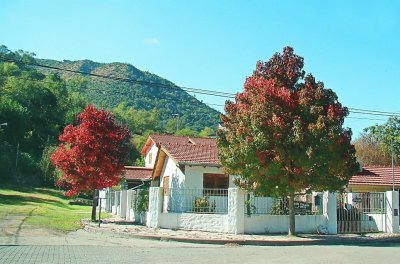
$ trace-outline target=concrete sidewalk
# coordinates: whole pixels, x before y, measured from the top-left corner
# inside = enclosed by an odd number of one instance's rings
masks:
[[[301,245],[359,245],[400,244],[400,234],[373,233],[360,235],[356,234],[323,235],[307,234],[303,234],[293,237],[289,237],[283,234],[236,234],[216,233],[200,231],[177,230],[165,229],[156,229],[116,219],[108,219],[101,223],[100,229],[97,223],[93,223],[89,221],[84,221],[85,230],[89,232],[108,234],[117,236],[167,241],[171,241],[208,244],[248,245],[282,246]]]

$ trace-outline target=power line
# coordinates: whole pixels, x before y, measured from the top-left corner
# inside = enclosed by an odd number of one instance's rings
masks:
[[[373,110],[368,110],[356,108],[349,108],[349,110],[357,111],[366,112],[371,112],[383,114],[398,115],[400,115],[400,113],[392,112],[381,111]]]
[[[108,76],[104,75],[87,72],[76,70],[67,69],[53,66],[36,63],[30,62],[29,63],[25,63],[26,65],[54,70],[67,72],[79,74],[83,75],[88,76],[117,81],[121,81],[131,83],[143,85],[149,85],[155,87],[171,89],[181,89],[190,92],[200,94],[216,96],[221,97],[234,98],[235,96],[234,94],[223,92],[194,88],[186,87],[182,86],[178,86],[174,84],[168,84],[156,83],[128,78],[113,76],[108,75]],[[19,62],[15,60],[6,59],[0,58],[0,60],[9,62],[20,63],[24,62]]]
[[[23,63],[31,66],[44,68],[54,70],[68,72],[104,79],[119,81],[130,83],[151,86],[159,88],[176,89],[181,89],[185,91],[190,93],[207,95],[221,97],[230,99],[235,98],[235,95],[231,93],[222,92],[203,89],[186,87],[182,86],[178,86],[174,84],[168,84],[156,83],[145,81],[137,80],[133,79],[114,76],[109,76],[87,72],[76,70],[67,69],[53,66],[30,62],[28,63],[23,62],[9,59],[0,58],[1,61],[4,61],[18,63]],[[357,108],[348,108],[351,113],[366,115],[380,116],[395,117],[400,117],[400,113],[383,111],[363,109]],[[224,105],[214,104],[207,104],[210,105],[224,107]],[[364,118],[364,119],[368,120],[368,118]]]
[[[364,120],[379,121],[388,121],[384,119],[373,118],[359,117],[348,116],[350,117],[345,117],[348,118],[355,119]]]

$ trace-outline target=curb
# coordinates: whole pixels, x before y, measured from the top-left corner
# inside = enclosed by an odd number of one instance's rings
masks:
[[[239,240],[231,239],[201,239],[203,238],[196,239],[190,238],[155,235],[141,235],[129,233],[122,233],[104,229],[102,230],[97,227],[94,227],[89,225],[85,225],[84,230],[93,233],[105,234],[120,237],[153,240],[157,241],[190,243],[201,244],[228,245],[240,245],[263,246],[306,246],[325,245],[323,246],[332,245],[355,246],[383,246],[393,244],[400,244],[400,236],[381,238],[360,238],[350,237],[352,238],[326,236],[317,239],[301,240],[252,240],[243,239]]]

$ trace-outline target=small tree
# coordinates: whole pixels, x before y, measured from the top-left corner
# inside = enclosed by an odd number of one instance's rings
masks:
[[[387,166],[391,165],[391,160],[390,141],[389,146],[385,145],[384,140],[375,135],[370,131],[369,132],[363,133],[353,142],[356,150],[356,154],[358,161],[364,165],[374,165]]]
[[[358,169],[354,146],[350,144],[351,136],[351,130],[342,128],[344,117],[348,114],[348,110],[339,103],[336,95],[331,89],[325,89],[322,82],[316,82],[313,76],[309,73],[304,79],[303,58],[294,54],[292,48],[285,47],[282,54],[277,53],[267,62],[258,62],[253,75],[247,78],[244,85],[244,93],[237,93],[235,102],[227,101],[225,107],[226,115],[222,115],[223,129],[219,130],[218,135],[219,158],[229,173],[242,176],[235,181],[237,185],[260,194],[265,194],[275,196],[289,196],[289,235],[295,235],[295,223],[294,200],[296,193],[314,190],[337,190],[343,188],[350,178]]]
[[[57,184],[66,188],[66,196],[73,196],[85,191],[93,191],[94,201],[92,212],[92,220],[95,220],[96,213],[95,196],[95,190],[113,186],[119,182],[121,173],[125,164],[129,157],[129,153],[131,148],[130,139],[130,134],[127,128],[115,124],[113,115],[106,111],[97,109],[89,104],[78,117],[78,126],[69,125],[64,128],[64,132],[59,138],[61,143],[51,157],[53,163],[57,169],[61,172],[61,176]]]

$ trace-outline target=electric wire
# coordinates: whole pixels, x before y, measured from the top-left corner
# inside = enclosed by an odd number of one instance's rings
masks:
[[[30,66],[44,68],[57,71],[68,72],[103,79],[126,82],[129,83],[150,86],[158,88],[176,89],[181,89],[189,93],[207,95],[221,97],[229,99],[235,98],[235,94],[231,93],[210,90],[180,86],[178,86],[172,83],[169,84],[157,83],[115,76],[98,74],[76,70],[69,69],[36,63],[30,62],[25,62],[8,59],[0,58],[0,61],[12,62],[17,63],[22,63]],[[400,117],[400,113],[384,111],[366,109],[354,108],[349,107],[349,112],[356,114],[377,116],[394,117]],[[377,119],[357,117],[347,117],[349,118],[370,120],[374,120],[379,121],[383,119]],[[224,105],[207,103],[203,104],[224,107]],[[67,81],[65,85],[68,85]],[[48,82],[47,80],[44,82]]]

